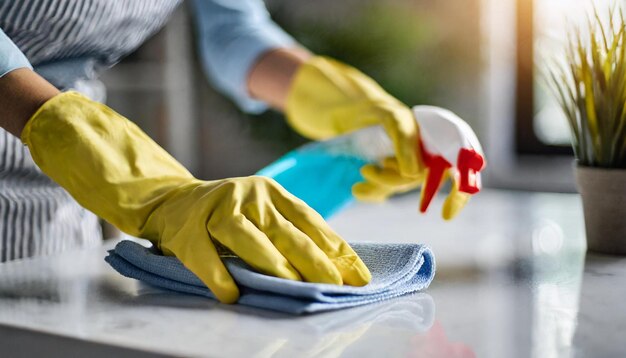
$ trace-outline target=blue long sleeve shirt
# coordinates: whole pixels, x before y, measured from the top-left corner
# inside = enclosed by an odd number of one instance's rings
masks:
[[[249,73],[259,56],[273,49],[293,46],[295,41],[271,20],[262,0],[191,0],[198,37],[198,49],[205,72],[212,82],[217,88],[236,102],[242,110],[251,113],[257,113],[266,109],[267,105],[250,97],[247,88],[247,78]]]

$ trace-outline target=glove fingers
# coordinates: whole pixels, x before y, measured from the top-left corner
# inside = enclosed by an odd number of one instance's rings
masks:
[[[394,158],[390,157],[385,159],[381,162],[381,166],[370,164],[366,165],[361,168],[361,173],[365,180],[352,186],[352,194],[359,200],[367,202],[381,202],[395,194],[406,192],[417,188],[421,183],[423,179],[422,175],[415,177],[405,177],[400,174],[398,170],[398,161]]]
[[[275,200],[278,210],[282,216],[311,239],[329,258],[340,272],[344,284],[355,286],[362,286],[367,284],[371,279],[371,275],[368,268],[350,246],[341,238],[336,234],[319,214],[299,199],[293,196],[281,187],[278,187],[279,195],[283,196],[284,200]]]
[[[167,255],[174,255],[182,262],[184,266],[192,272],[207,286],[220,302],[230,304],[235,303],[239,297],[239,289],[218,255],[217,251],[205,229],[197,230],[188,230],[184,227],[167,243],[162,243],[159,248]],[[207,234],[198,238],[198,232],[203,232]],[[194,240],[184,240],[178,239],[175,237],[187,239],[192,236]],[[171,243],[180,243],[185,241],[185,245],[174,245]]]
[[[382,168],[376,165],[369,164],[362,167],[360,171],[365,180],[375,185],[390,187],[395,192],[407,191],[419,186],[423,178],[422,174],[415,177],[407,177],[403,176],[396,170],[389,168]]]
[[[305,281],[310,282],[334,284],[341,285],[343,281],[340,273],[326,254],[326,253],[319,248],[314,241],[301,231],[292,223],[275,210],[271,210],[262,219],[263,223],[254,223],[260,227],[274,245],[291,264],[298,271]]]
[[[397,158],[393,157],[386,157],[380,163],[383,168],[389,169],[394,171],[400,173],[400,167]],[[418,171],[417,177],[423,178],[425,166],[421,158],[421,153],[418,146],[417,154],[419,173]]]
[[[393,191],[387,187],[373,184],[369,182],[360,182],[352,185],[352,193],[355,198],[360,201],[366,202],[377,203],[383,202],[392,195],[393,195]]]
[[[209,222],[208,227],[213,239],[224,245],[248,264],[260,272],[269,275],[282,278],[299,281],[301,280],[300,274],[278,250],[265,234],[260,230],[242,214],[238,214],[233,217],[215,224]]]
[[[397,172],[400,172],[399,165],[396,157],[385,157],[381,162],[380,164],[383,168],[393,170]]]
[[[459,192],[458,188],[458,184],[456,180],[452,180],[452,187],[451,191],[444,202],[442,212],[442,217],[446,220],[450,220],[454,218],[464,207],[470,199],[471,195],[467,193]]]
[[[418,129],[417,124],[410,109],[401,106],[392,108],[387,115],[385,115],[382,121],[383,126],[393,142],[394,151],[396,156],[401,174],[408,177],[413,177],[419,174],[420,168],[418,160]]]

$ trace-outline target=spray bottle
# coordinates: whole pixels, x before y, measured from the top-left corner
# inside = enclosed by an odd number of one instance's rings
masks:
[[[352,185],[363,180],[359,170],[365,164],[378,162],[384,158],[393,155],[393,145],[381,126],[373,126],[349,133],[329,140],[309,143],[288,153],[256,174],[273,178],[290,192],[308,204],[325,218],[329,218],[354,200],[351,191]],[[414,106],[413,112],[420,130],[421,157],[427,169],[426,178],[422,188],[421,212],[425,212],[434,196],[441,186],[442,179],[446,171],[459,183],[459,191],[471,195],[478,193],[481,187],[480,172],[485,166],[484,156],[478,139],[468,124],[449,110],[432,106]]]

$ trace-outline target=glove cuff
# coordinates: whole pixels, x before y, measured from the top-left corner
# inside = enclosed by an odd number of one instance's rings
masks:
[[[35,162],[43,172],[65,189],[84,207],[110,222],[121,230],[133,236],[140,236],[148,216],[165,200],[172,195],[173,189],[195,180],[187,170],[134,124],[105,105],[93,101],[75,92],[66,92],[52,98],[39,108],[27,123],[20,138],[29,148]]]
[[[285,112],[289,124],[298,132],[306,137],[316,140],[326,139],[368,126],[379,124],[379,119],[374,108],[393,106],[405,106],[386,92],[372,79],[357,69],[332,59],[320,56],[314,56],[300,66],[293,79],[286,103]]]

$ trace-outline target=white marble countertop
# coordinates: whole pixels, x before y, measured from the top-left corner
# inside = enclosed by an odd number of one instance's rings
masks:
[[[486,190],[475,198],[455,222],[447,223],[438,217],[441,199],[433,203],[430,215],[417,215],[417,196],[407,195],[381,205],[354,205],[330,221],[334,228],[349,241],[422,242],[432,247],[437,259],[437,276],[428,291],[379,304],[340,311],[299,317],[216,303],[203,298],[162,291],[120,276],[103,261],[106,248],[0,264],[0,338],[13,337],[9,352],[26,354],[42,347],[48,334],[72,338],[53,341],[54,353],[71,352],[76,345],[93,352],[113,346],[178,356],[291,357],[571,357],[616,357],[626,355],[626,311],[620,307],[626,296],[626,258],[585,254],[581,205],[578,195],[514,192]]]

